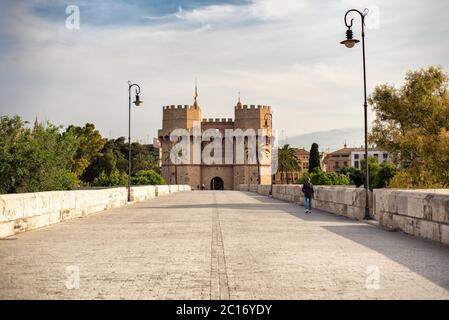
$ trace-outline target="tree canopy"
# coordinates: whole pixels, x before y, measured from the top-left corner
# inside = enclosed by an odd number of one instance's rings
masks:
[[[319,152],[318,145],[317,143],[313,143],[310,150],[309,161],[309,169],[308,167],[309,172],[313,172],[315,168],[317,168],[321,169],[320,156]]]
[[[71,125],[64,130],[61,126],[56,126],[50,123],[41,124],[36,121],[33,127],[19,117],[1,116],[0,121],[0,193],[33,192],[55,190],[67,190],[82,186],[111,186],[126,185],[128,178],[128,145],[123,137],[109,140],[103,138],[93,124],[88,123],[82,127]],[[139,143],[132,143],[132,177],[140,171],[137,182],[141,183],[146,181],[158,183],[164,180],[159,175],[159,152]]]
[[[391,180],[390,185],[397,187],[449,187],[449,94],[448,90],[449,78],[440,67],[431,67],[422,70],[408,72],[403,86],[399,88],[386,84],[378,86],[368,100],[377,115],[370,136],[370,142],[388,151],[394,163],[400,166],[402,170]]]
[[[289,172],[300,171],[301,169],[300,164],[299,166],[299,161],[296,155],[296,150],[288,144],[286,144],[281,148],[279,149],[278,156],[278,170],[281,174],[281,179],[283,184],[283,174]]]

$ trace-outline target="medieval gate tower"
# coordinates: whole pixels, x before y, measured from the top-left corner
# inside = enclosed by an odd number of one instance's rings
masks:
[[[193,105],[179,105],[163,106],[163,112],[162,129],[158,130],[158,135],[162,150],[162,175],[168,184],[188,184],[195,190],[199,186],[204,185],[206,189],[238,190],[239,184],[258,183],[258,176],[260,172],[260,184],[271,184],[270,160],[260,164],[260,170],[258,170],[258,164],[248,163],[247,154],[244,163],[236,163],[235,139],[233,139],[234,156],[230,164],[226,164],[224,160],[221,164],[205,164],[203,160],[198,164],[174,164],[170,159],[170,151],[175,142],[170,141],[170,135],[175,129],[184,128],[192,134],[195,122],[200,122],[202,131],[209,129],[219,130],[223,138],[222,144],[224,149],[225,129],[253,129],[257,134],[259,129],[265,129],[267,136],[267,149],[272,147],[269,144],[271,132],[271,106],[242,105],[239,98],[238,102],[234,108],[234,120],[230,118],[202,118],[202,111],[198,103],[198,97],[197,88],[195,88],[195,96]],[[210,142],[204,142],[201,145],[201,150]],[[269,151],[266,156],[270,157]]]

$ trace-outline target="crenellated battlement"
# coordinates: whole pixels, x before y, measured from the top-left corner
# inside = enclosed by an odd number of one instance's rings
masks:
[[[203,118],[202,121],[202,123],[234,123],[234,120],[231,118]]]
[[[163,110],[178,110],[195,109],[199,109],[199,108],[192,105],[166,105],[168,106],[163,106]]]
[[[271,107],[266,105],[236,105],[235,108],[235,110],[265,110],[270,111],[271,109]]]

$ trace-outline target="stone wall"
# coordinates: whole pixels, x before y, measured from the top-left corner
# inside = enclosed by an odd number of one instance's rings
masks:
[[[136,202],[142,201],[156,197],[156,190],[157,186],[135,186],[137,187],[132,187],[130,191],[130,199],[131,201]]]
[[[330,186],[314,186],[315,196],[313,200],[313,207],[325,211],[355,219],[363,219],[365,207],[365,191],[361,188]],[[240,190],[245,191],[256,192],[260,194],[269,195],[271,188],[273,198],[296,203],[303,205],[304,202],[304,197],[302,191],[301,192],[302,185],[258,185],[240,185]],[[370,208],[373,206],[370,202]]]
[[[128,193],[126,188],[107,188],[105,189],[66,191],[59,191],[32,193],[0,195],[0,237],[5,237],[22,232],[46,226],[60,222],[80,217],[86,216],[92,213],[101,211],[127,204]],[[158,195],[181,191],[191,191],[190,186],[139,186],[131,188],[131,200],[135,202],[142,201],[153,198]]]
[[[375,189],[370,196],[370,211],[379,225],[389,230],[400,230],[412,235],[449,244],[449,189],[400,190],[394,189]],[[365,201],[365,192],[363,188],[328,186],[315,186],[315,197],[313,201],[313,207],[321,210],[359,220],[364,219]],[[301,185],[272,185],[272,194],[274,198],[303,205],[304,197],[301,191]],[[240,191],[249,191],[267,195],[268,186],[245,185],[240,185]]]
[[[431,190],[408,190],[386,189],[376,189],[374,192],[374,215],[381,225],[390,230],[399,230],[412,235],[444,243],[449,244],[449,189]]]

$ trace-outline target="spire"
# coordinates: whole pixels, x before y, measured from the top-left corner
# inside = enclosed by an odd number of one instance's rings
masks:
[[[194,103],[193,105],[194,107],[198,107],[198,93],[197,78],[195,78],[195,88]]]
[[[239,90],[238,95],[238,101],[237,105],[238,107],[242,106],[241,99],[241,94]]]

